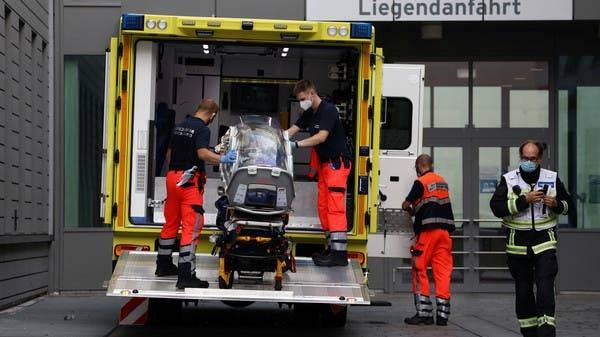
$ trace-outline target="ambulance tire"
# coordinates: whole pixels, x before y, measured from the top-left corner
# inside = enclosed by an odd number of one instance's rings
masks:
[[[223,303],[230,307],[237,308],[243,308],[248,306],[254,303],[254,301],[225,301],[224,299]]]
[[[179,323],[182,313],[182,300],[177,299],[150,298],[148,305],[148,324],[153,325],[173,325]]]

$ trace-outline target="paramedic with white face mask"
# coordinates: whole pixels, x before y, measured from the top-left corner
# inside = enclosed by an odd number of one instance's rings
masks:
[[[327,248],[322,252],[313,255],[313,260],[316,266],[344,266],[348,264],[347,257],[347,233],[346,198],[347,179],[351,169],[350,155],[346,145],[345,131],[340,120],[337,108],[333,104],[323,101],[318,95],[314,84],[307,80],[302,80],[296,83],[293,92],[304,112],[295,123],[287,131],[290,137],[302,129],[307,129],[312,137],[292,142],[292,148],[307,147],[313,147],[317,155],[312,157],[318,158],[318,163],[310,163],[317,167],[318,185],[318,215],[327,240]]]

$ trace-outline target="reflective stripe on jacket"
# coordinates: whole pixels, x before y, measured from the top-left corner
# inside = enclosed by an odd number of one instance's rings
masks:
[[[412,206],[415,211],[415,221],[413,225],[416,234],[424,229],[430,229],[439,228],[451,231],[455,230],[454,219],[449,194],[448,185],[442,176],[430,171],[418,178],[424,189],[423,195],[412,203]]]
[[[508,190],[507,195],[507,206],[511,215],[503,218],[503,224],[507,227],[518,230],[527,230],[531,229],[542,230],[554,227],[557,223],[557,217],[547,205],[545,208],[542,202],[534,203],[529,207],[521,211],[518,211],[516,202],[520,195],[524,195],[534,190],[542,190],[546,184],[548,188],[546,195],[556,197],[556,185],[557,173],[546,169],[541,169],[538,180],[534,185],[530,185],[521,178],[519,169],[517,169],[504,174]],[[519,189],[514,187],[519,185]]]

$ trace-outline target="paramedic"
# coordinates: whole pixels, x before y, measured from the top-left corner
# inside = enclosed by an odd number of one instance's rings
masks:
[[[347,179],[351,169],[350,155],[347,149],[345,133],[336,108],[333,104],[323,101],[318,95],[315,85],[310,80],[300,80],[295,85],[293,93],[298,100],[303,113],[293,125],[287,131],[290,137],[302,129],[307,129],[311,136],[308,138],[292,142],[292,148],[307,147],[314,147],[317,156],[318,194],[317,201],[319,218],[327,240],[327,248],[324,252],[313,255],[313,260],[316,266],[344,266],[348,264],[347,257],[347,232],[346,199]]]
[[[157,264],[155,274],[159,276],[178,275],[177,289],[190,288],[206,288],[210,285],[206,282],[195,277],[195,253],[197,241],[204,222],[203,195],[206,180],[205,161],[212,164],[223,163],[233,163],[236,159],[237,153],[233,150],[223,155],[219,155],[209,150],[210,130],[208,126],[214,119],[219,109],[218,105],[211,99],[203,99],[199,105],[194,115],[185,119],[174,127],[166,157],[169,168],[166,179],[167,196],[164,207],[165,223],[161,231],[158,246]],[[177,233],[181,225],[182,229],[180,242],[178,266],[173,265],[171,255],[175,247]]]

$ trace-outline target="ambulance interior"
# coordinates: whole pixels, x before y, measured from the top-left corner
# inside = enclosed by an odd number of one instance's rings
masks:
[[[179,42],[137,41],[135,51],[135,84],[133,108],[133,136],[130,211],[132,223],[139,226],[161,226],[164,222],[162,203],[166,196],[165,187],[166,164],[165,157],[172,128],[186,117],[194,114],[196,108],[203,98],[214,98],[220,106],[220,111],[210,127],[211,131],[210,145],[214,147],[229,126],[237,124],[242,116],[253,115],[268,116],[284,130],[296,121],[302,112],[292,92],[295,82],[302,78],[309,79],[315,83],[320,96],[338,107],[339,115],[346,132],[348,148],[354,156],[355,119],[358,64],[358,50],[347,47],[316,47],[289,45],[211,44]],[[292,205],[293,211],[287,231],[320,231],[320,226],[316,209],[316,182],[306,179],[309,168],[310,148],[293,149],[294,175],[296,196]],[[205,229],[215,226],[216,210],[214,206],[220,181],[219,166],[206,164],[207,180],[204,195]],[[347,203],[348,225],[352,228],[354,172],[348,179]],[[311,136],[302,130],[293,139],[299,140]]]

